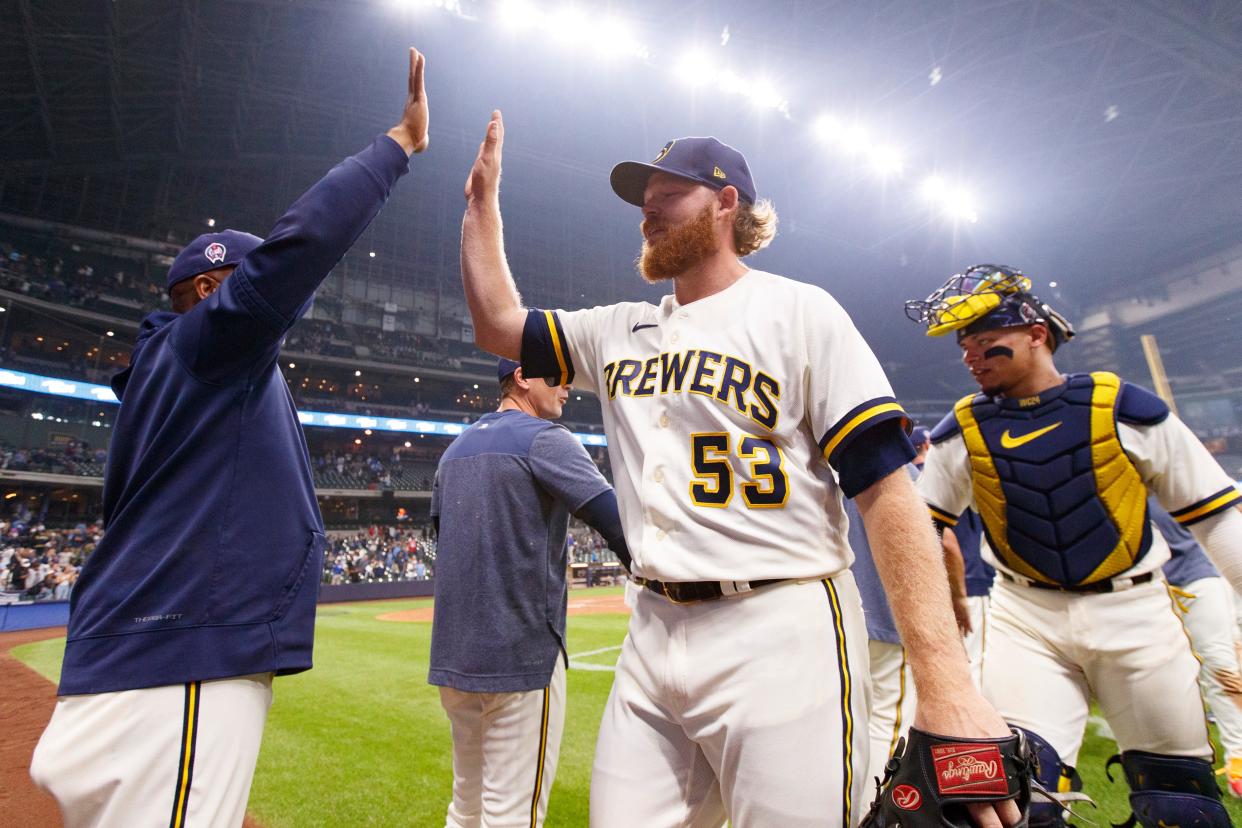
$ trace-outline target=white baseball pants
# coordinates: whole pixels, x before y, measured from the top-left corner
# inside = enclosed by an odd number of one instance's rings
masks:
[[[66,828],[101,828],[166,825],[172,828],[212,828],[242,825],[266,719],[272,699],[271,673],[236,678],[59,698],[52,717],[35,750],[31,767],[32,780],[58,800]]]
[[[870,750],[862,806],[865,811],[874,799],[876,791],[874,780],[883,777],[885,764],[895,748],[899,738],[907,734],[914,717],[916,695],[911,671],[904,648],[898,644],[869,640],[870,670],[872,685],[872,704],[869,721]]]
[[[868,750],[866,718],[870,692],[866,632],[859,595],[850,572],[830,579],[780,584],[713,601],[677,605],[645,589],[637,592],[613,687],[602,719],[591,781],[591,825],[595,828],[698,826],[717,828],[728,819],[736,826],[826,826],[850,828],[861,814]]]
[[[533,828],[543,824],[557,767],[565,713],[565,665],[559,656],[548,688],[523,692],[473,693],[440,686],[441,703],[450,720],[453,745],[453,795],[446,817],[446,828]]]
[[[1242,677],[1236,649],[1232,589],[1223,577],[1210,577],[1191,582],[1174,591],[1176,602],[1193,645],[1202,662],[1200,685],[1215,717],[1222,745],[1228,758],[1242,758]]]
[[[1199,666],[1163,580],[1157,580],[1112,593],[1090,594],[1044,590],[998,581],[993,590],[987,646],[983,667],[983,693],[1009,723],[1033,730],[1050,743],[1067,765],[1076,765],[1093,696],[1114,733],[1120,750],[1136,749],[1169,755],[1210,758],[1212,754],[1198,681]]]

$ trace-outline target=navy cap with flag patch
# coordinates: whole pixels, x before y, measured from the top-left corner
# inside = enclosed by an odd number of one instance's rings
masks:
[[[167,279],[167,288],[170,292],[174,285],[208,271],[227,266],[236,266],[252,251],[263,243],[263,239],[245,232],[227,229],[222,231],[200,235],[178,253],[169,271]]]
[[[657,172],[663,172],[700,183],[718,190],[730,185],[736,188],[742,201],[753,204],[757,199],[755,187],[746,159],[739,151],[713,137],[685,137],[669,141],[651,163],[629,161],[620,163],[613,168],[610,178],[612,188],[624,200],[636,206],[643,206],[645,188],[650,177]]]

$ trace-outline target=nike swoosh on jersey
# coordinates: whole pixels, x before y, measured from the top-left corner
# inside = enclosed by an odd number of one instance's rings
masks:
[[[632,333],[643,329],[652,328],[657,328],[659,324],[651,323],[635,323],[631,330]]]
[[[1051,425],[1023,435],[1016,437],[1011,436],[1009,431],[1005,430],[1001,437],[1001,444],[1003,448],[1010,449],[1016,448],[1032,441],[1050,432],[1060,426],[1063,422],[1059,421]]]

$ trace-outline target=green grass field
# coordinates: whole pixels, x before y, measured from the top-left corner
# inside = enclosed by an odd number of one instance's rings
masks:
[[[379,614],[429,605],[425,600],[323,606],[318,617],[314,671],[278,680],[249,805],[250,813],[268,828],[324,826],[441,826],[451,790],[451,752],[448,722],[439,705],[438,691],[426,684],[431,624],[376,621]],[[613,676],[608,670],[571,669],[568,674],[568,709],[559,765],[546,824],[550,826],[586,826],[589,777],[597,729]],[[1100,805],[1099,811],[1084,810],[1085,816],[1102,827],[1129,815],[1124,782],[1109,785],[1102,764],[1116,749],[1112,741],[1089,731],[1079,764],[1088,792]],[[619,615],[588,615],[569,618],[570,654],[601,651],[573,661],[606,666],[614,664],[625,632],[626,617]],[[58,679],[63,638],[18,647],[13,654],[51,680]],[[1242,820],[1242,803],[1227,801],[1233,820]],[[620,589],[598,589],[591,594],[606,594]]]

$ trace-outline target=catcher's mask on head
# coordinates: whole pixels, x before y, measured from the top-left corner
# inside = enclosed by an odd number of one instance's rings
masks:
[[[1003,265],[979,264],[952,276],[926,299],[906,301],[905,306],[907,318],[927,326],[927,336],[941,336],[956,330],[958,339],[985,331],[1038,323],[1046,326],[1051,334],[1053,351],[1076,334],[1068,320],[1030,292],[1032,282],[1020,271]]]

